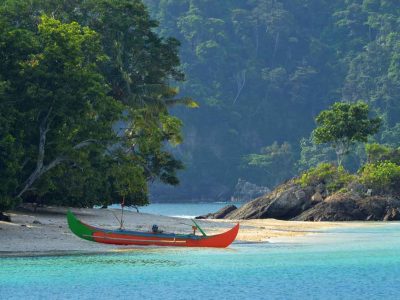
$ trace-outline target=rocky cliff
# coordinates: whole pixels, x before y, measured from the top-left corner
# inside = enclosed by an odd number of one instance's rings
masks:
[[[365,191],[361,188],[357,187],[346,192],[341,191],[330,195],[323,184],[314,185],[314,186],[303,187],[293,180],[280,186],[269,194],[259,197],[237,209],[232,208],[220,210],[224,213],[210,214],[202,217],[211,218],[242,219],[255,219],[272,218],[284,220],[315,221],[351,221],[355,220],[364,221],[382,221],[400,220],[400,199],[391,195],[371,195],[370,191]]]
[[[234,219],[247,219],[270,218],[282,219],[287,220],[295,217],[307,209],[311,207],[311,203],[312,189],[303,189],[298,185],[289,183],[281,186],[272,192],[247,203],[238,209],[228,214],[225,218]]]
[[[400,220],[400,200],[389,196],[368,196],[362,197],[358,194],[353,192],[347,193],[338,193],[331,196],[295,217],[294,220],[309,221],[352,221],[356,220],[365,221],[382,221]]]

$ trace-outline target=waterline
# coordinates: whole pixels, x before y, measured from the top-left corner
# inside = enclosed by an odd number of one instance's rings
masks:
[[[380,298],[397,299],[400,274],[400,244],[399,223],[370,227],[360,227],[331,230],[325,233],[296,238],[290,243],[235,244],[226,249],[136,248],[129,249],[125,252],[91,255],[84,255],[49,257],[0,258],[0,284],[2,296],[6,299],[38,299],[42,298],[63,299],[107,299],[119,297],[133,299],[296,299],[302,298],[325,299],[375,299]]]

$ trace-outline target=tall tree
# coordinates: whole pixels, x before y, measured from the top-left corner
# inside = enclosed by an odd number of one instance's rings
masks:
[[[1,61],[0,88],[1,105],[7,107],[8,115],[2,109],[1,120],[6,132],[0,136],[0,149],[8,154],[6,171],[16,175],[16,180],[7,181],[5,194],[23,197],[39,197],[48,202],[69,203],[76,205],[110,204],[122,196],[126,197],[126,204],[147,204],[147,182],[158,180],[168,184],[178,184],[176,171],[182,168],[182,164],[172,156],[166,148],[167,143],[175,144],[181,142],[180,129],[182,125],[179,119],[169,115],[168,109],[171,105],[182,104],[195,107],[196,103],[189,98],[176,98],[178,90],[171,86],[171,82],[183,80],[183,73],[179,70],[178,41],[171,38],[161,38],[154,32],[157,22],[151,20],[143,4],[139,1],[30,1],[15,0],[6,2],[0,9],[0,21],[4,24],[0,50],[5,59]],[[16,156],[14,164],[10,162],[11,152]]]
[[[338,165],[342,164],[343,157],[349,153],[350,146],[356,142],[367,142],[368,137],[378,132],[379,128],[381,125],[381,119],[377,117],[373,119],[369,117],[369,106],[364,102],[359,101],[359,102],[353,104],[341,102],[338,102],[332,105],[330,109],[322,111],[316,118],[317,126],[313,133],[314,139],[317,144],[330,143],[336,152],[337,156]]]
[[[17,111],[21,120],[14,120],[14,131],[23,137],[24,161],[20,161],[21,169],[19,175],[21,179],[20,185],[15,191],[15,196],[20,197],[33,188],[34,184],[45,174],[61,164],[76,163],[81,153],[93,149],[102,152],[115,141],[112,126],[121,114],[121,108],[115,100],[107,95],[107,86],[97,66],[105,57],[102,52],[98,35],[93,31],[76,23],[63,24],[59,21],[43,15],[36,31],[19,28],[12,28],[3,36],[2,51],[6,58],[3,62],[3,75],[9,83],[6,94],[10,102],[3,98],[2,104]],[[9,51],[18,47],[20,56]]]

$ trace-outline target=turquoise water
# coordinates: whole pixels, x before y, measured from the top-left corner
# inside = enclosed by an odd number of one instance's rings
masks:
[[[129,252],[100,255],[84,255],[49,257],[5,258],[0,259],[0,299],[180,299],[383,299],[400,299],[400,223],[392,223],[378,226],[337,230],[296,239],[296,243],[233,244],[229,249],[197,249],[151,248],[133,249]]]
[[[141,207],[139,208],[140,212],[153,214],[160,215],[177,217],[192,218],[209,213],[212,213],[217,211],[223,207],[229,204],[233,204],[239,207],[243,204],[242,203],[222,202],[213,202],[209,203],[153,203],[147,206]],[[120,205],[114,205],[110,208],[120,208]]]

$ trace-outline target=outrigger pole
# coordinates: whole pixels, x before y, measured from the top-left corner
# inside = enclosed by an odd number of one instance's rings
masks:
[[[121,213],[120,230],[121,229],[122,231],[123,227],[123,219],[124,213],[125,199],[123,195],[121,205],[122,212]]]
[[[200,227],[193,219],[191,219],[192,221],[202,234],[204,236],[208,236],[206,234]]]

